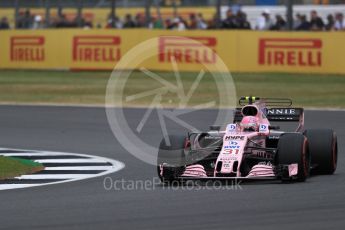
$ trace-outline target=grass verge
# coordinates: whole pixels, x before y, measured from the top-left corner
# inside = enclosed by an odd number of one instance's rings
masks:
[[[24,103],[65,104],[104,105],[105,97],[105,89],[111,72],[88,72],[34,71],[16,71],[2,70],[0,73],[0,103]],[[345,108],[345,75],[307,74],[263,73],[258,74],[248,73],[235,73],[232,74],[236,89],[237,96],[250,95],[265,97],[287,97],[292,99],[297,106],[312,107]],[[151,78],[140,72],[133,72],[131,75],[125,90],[128,95],[139,93],[159,86],[159,84],[153,82]],[[194,105],[218,95],[217,88],[212,86],[213,79],[211,75],[206,73],[199,86],[196,96],[192,98],[189,105]],[[183,85],[185,86],[185,92],[191,86],[196,78],[197,73],[181,73]],[[177,83],[172,72],[155,72],[163,78],[175,84]],[[125,106],[133,106],[149,104],[152,100],[152,97],[147,97],[135,103],[126,103]],[[176,95],[170,95],[168,93],[162,103],[167,106],[176,100]]]
[[[11,157],[0,156],[0,180],[13,178],[24,174],[29,174],[34,173],[40,171],[44,169],[44,167],[42,164],[29,160]]]

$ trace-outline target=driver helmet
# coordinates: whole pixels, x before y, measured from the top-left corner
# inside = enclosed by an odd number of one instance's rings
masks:
[[[245,116],[240,123],[240,126],[243,131],[258,131],[259,129],[258,118],[254,116]]]

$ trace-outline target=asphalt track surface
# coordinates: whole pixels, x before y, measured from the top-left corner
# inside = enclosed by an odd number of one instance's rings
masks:
[[[125,189],[117,190],[106,190],[103,185],[104,177],[62,184],[5,191],[0,191],[0,229],[200,229],[338,229],[342,229],[345,224],[345,164],[344,160],[345,138],[345,112],[319,111],[307,111],[306,116],[306,126],[310,128],[322,127],[331,128],[337,131],[339,148],[338,168],[334,176],[319,176],[311,178],[305,183],[285,184],[273,182],[241,184],[242,189],[233,190],[229,189],[188,189],[181,187],[168,189],[157,185],[148,191],[142,189],[132,190]],[[81,153],[101,156],[119,160],[126,164],[124,169],[111,175],[112,180],[152,180],[156,175],[155,167],[142,162],[126,152],[113,136],[107,123],[105,111],[101,108],[50,107],[12,106],[0,106],[0,147],[6,147]],[[159,140],[161,135],[155,131],[160,128],[155,120],[149,120],[148,126],[151,131],[151,138]],[[198,114],[198,123],[207,125],[213,111]],[[128,109],[128,121],[139,119],[140,110]]]

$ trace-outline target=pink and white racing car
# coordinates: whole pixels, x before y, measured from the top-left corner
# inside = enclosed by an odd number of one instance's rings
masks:
[[[169,144],[165,143],[165,138],[161,141],[158,154],[157,164],[158,174],[163,183],[177,180],[192,179],[279,179],[283,181],[305,181],[311,173],[316,174],[333,174],[337,166],[337,138],[335,132],[330,129],[304,129],[304,110],[300,108],[293,108],[291,99],[273,99],[253,97],[241,97],[239,103],[242,107],[235,110],[233,123],[227,125],[225,130],[220,130],[220,127],[212,126],[208,132],[190,133],[184,136],[169,135]],[[298,126],[295,132],[286,132],[278,131],[280,127],[270,125],[271,121],[286,122],[298,122]]]

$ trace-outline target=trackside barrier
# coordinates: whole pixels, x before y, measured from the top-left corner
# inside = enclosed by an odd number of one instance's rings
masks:
[[[157,55],[142,63],[142,67],[153,70],[172,71],[172,56],[179,65],[179,69],[183,71],[199,71],[205,63],[211,64],[219,61],[216,56],[201,46],[190,45],[188,40],[179,38],[174,36],[184,36],[198,41],[216,52],[230,70],[236,72],[282,72],[327,73],[345,73],[345,47],[343,43],[345,39],[345,33],[337,32],[267,32],[245,31],[187,31],[181,32],[173,31],[140,29],[126,30],[105,30],[59,29],[54,30],[12,30],[0,32],[0,69],[50,69],[111,70],[126,52],[138,44],[152,38],[156,38],[152,48],[156,50]]]

